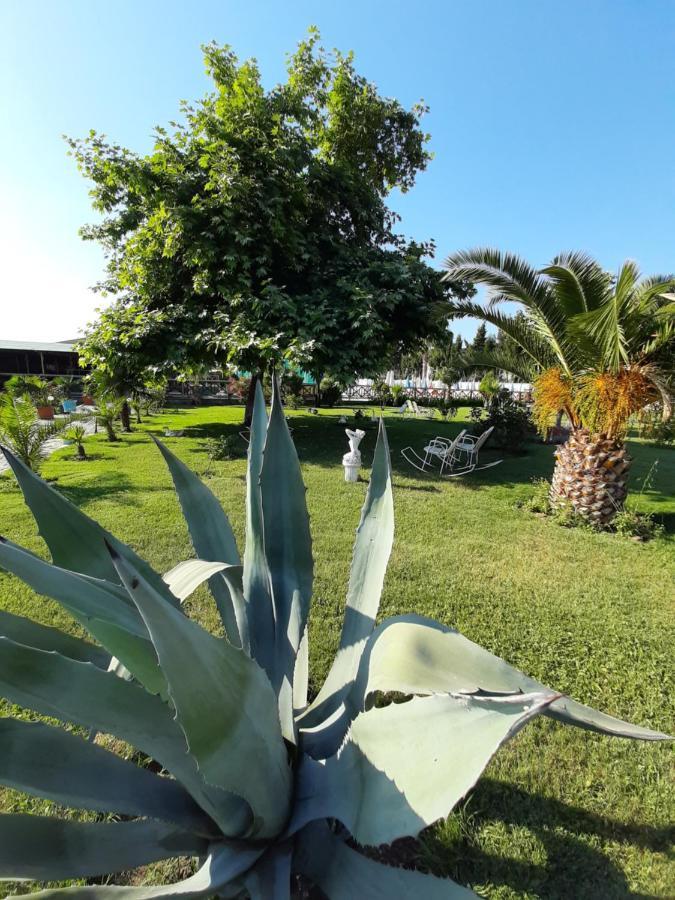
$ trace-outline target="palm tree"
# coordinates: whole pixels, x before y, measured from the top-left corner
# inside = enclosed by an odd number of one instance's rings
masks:
[[[467,300],[450,303],[450,317],[472,316],[494,325],[510,338],[511,351],[488,350],[472,361],[486,367],[504,369],[534,383],[534,419],[544,434],[559,415],[565,414],[573,430],[567,443],[557,450],[551,493],[553,505],[569,501],[577,512],[597,524],[607,525],[625,501],[630,458],[623,444],[631,415],[659,398],[668,417],[671,412],[675,318],[672,301],[662,295],[675,288],[675,276],[654,276],[642,279],[634,262],[626,261],[615,278],[585,253],[569,252],[558,255],[550,265],[538,271],[517,256],[486,247],[454,253],[445,260],[447,280],[462,278],[487,287],[490,294],[485,304]],[[508,301],[517,303],[524,315],[509,315],[501,306]]]
[[[115,430],[115,423],[120,414],[120,401],[111,401],[103,399],[97,400],[96,423],[105,428],[109,443],[119,441]]]
[[[46,443],[70,424],[67,420],[45,422],[39,419],[37,412],[29,396],[14,396],[4,393],[0,395],[0,443],[4,444],[29,468],[37,473],[46,454]]]

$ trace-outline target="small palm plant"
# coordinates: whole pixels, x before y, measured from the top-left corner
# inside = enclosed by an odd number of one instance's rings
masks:
[[[7,445],[20,460],[30,469],[37,472],[46,455],[46,444],[66,427],[67,421],[44,421],[39,418],[36,410],[29,396],[14,396],[3,393],[0,397],[0,441]]]
[[[537,714],[602,733],[656,741],[667,736],[601,714],[540,684],[447,627],[420,616],[403,614],[374,626],[394,531],[391,473],[386,434],[381,420],[369,487],[356,537],[340,649],[320,692],[308,703],[308,622],[313,576],[310,529],[299,465],[276,387],[269,422],[258,384],[248,454],[245,553],[241,559],[230,524],[214,495],[187,467],[158,442],[172,476],[198,558],[180,563],[161,578],[148,564],[29,471],[11,452],[7,456],[53,558],[51,564],[5,539],[0,540],[0,565],[58,602],[98,641],[94,645],[3,612],[0,618],[0,697],[50,718],[50,725],[8,717],[0,720],[0,783],[67,807],[114,814],[124,820],[92,821],[18,814],[0,816],[0,875],[6,879],[63,880],[115,873],[170,857],[191,856],[202,860],[197,874],[174,886],[115,888],[104,884],[67,888],[67,896],[196,897],[288,898],[298,893],[297,875],[319,887],[328,898],[469,898],[471,892],[448,880],[384,865],[362,854],[346,840],[373,847],[413,834],[445,815],[469,791],[497,749]],[[220,614],[224,635],[211,635],[186,615],[182,603],[206,579]],[[58,725],[58,721],[113,736],[138,750],[137,763]],[[372,705],[374,696],[407,694],[407,702]],[[55,897],[61,892],[50,889],[35,896]]]
[[[115,429],[115,424],[120,415],[121,403],[118,401],[107,400],[101,397],[97,397],[96,402],[96,420],[98,424],[105,428],[108,442],[114,442],[119,441]]]
[[[634,262],[625,262],[615,278],[583,253],[562,253],[539,272],[517,256],[485,247],[456,253],[445,259],[446,279],[465,279],[487,286],[491,293],[486,305],[467,300],[450,304],[450,316],[473,316],[497,326],[508,339],[507,347],[483,352],[466,362],[505,370],[534,383],[534,420],[543,434],[565,413],[573,430],[568,442],[556,452],[556,464],[552,482],[551,500],[554,505],[570,503],[576,512],[597,525],[607,526],[625,502],[630,461],[624,442],[631,416],[659,398],[666,415],[670,415],[675,337],[675,309],[666,292],[675,288],[675,276],[655,276],[642,279]],[[519,303],[522,312],[515,315],[504,314],[501,307],[505,301]]]
[[[81,460],[87,459],[85,448],[83,442],[87,434],[85,426],[81,423],[76,422],[69,427],[65,433],[65,437],[76,444],[77,452],[77,458]]]

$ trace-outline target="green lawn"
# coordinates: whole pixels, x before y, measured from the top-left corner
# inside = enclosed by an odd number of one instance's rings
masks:
[[[652,487],[642,495],[642,510],[655,512],[666,525],[666,536],[644,545],[613,535],[570,530],[515,508],[516,501],[529,493],[531,477],[551,475],[552,448],[530,444],[526,456],[509,458],[500,466],[466,478],[441,483],[415,474],[402,460],[399,450],[440,432],[456,433],[458,423],[408,421],[387,417],[393,464],[396,535],[380,616],[414,611],[439,619],[544,682],[605,711],[657,729],[673,732],[673,552],[675,451],[634,443],[633,485],[639,485],[657,459]],[[671,747],[603,738],[539,718],[502,751],[460,810],[425,834],[420,844],[405,842],[395,849],[397,858],[451,876],[489,898],[577,898],[665,897],[675,895],[675,874],[668,853],[674,833],[668,828],[675,805]],[[58,452],[45,464],[43,474],[78,505],[164,571],[193,554],[166,468],[145,432],[186,427],[186,436],[166,442],[200,474],[208,470],[208,483],[222,501],[242,546],[245,460],[209,464],[201,442],[209,436],[239,431],[242,408],[183,409],[156,417],[114,446],[99,435],[87,440],[90,462],[74,462],[71,449]],[[367,483],[344,484],[340,459],[348,447],[335,410],[316,416],[292,412],[294,436],[303,467],[314,540],[315,586],[311,630],[311,689],[317,691],[338,643],[351,550]],[[0,532],[41,554],[45,550],[11,477],[0,477]],[[56,605],[32,593],[14,578],[0,573],[0,603],[10,611],[76,631]],[[205,592],[193,598],[192,612],[213,628],[217,618]],[[6,791],[0,797],[4,811],[47,807]],[[370,429],[361,446],[366,465],[372,457],[376,430]]]

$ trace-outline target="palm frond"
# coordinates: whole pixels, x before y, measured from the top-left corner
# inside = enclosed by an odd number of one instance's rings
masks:
[[[492,248],[480,247],[464,251],[459,251],[447,257],[443,263],[448,272],[442,277],[444,281],[461,279],[486,285],[494,291],[513,301],[519,302],[528,307],[545,301],[546,284],[534,268],[517,255],[503,252]]]
[[[449,305],[445,308],[449,319],[468,317],[477,318],[493,325],[513,339],[523,351],[532,361],[534,365],[543,369],[555,363],[555,357],[550,348],[549,344],[536,333],[526,318],[507,315],[491,305],[484,306],[474,301],[458,301]]]
[[[612,283],[611,276],[591,257],[581,252],[564,252],[555,257],[551,265],[542,269],[541,273],[547,275],[553,283],[556,295],[567,316],[571,317],[596,308],[605,300]]]
[[[549,280],[517,255],[500,251],[496,249],[479,247],[450,255],[443,263],[448,272],[442,277],[449,279],[461,278],[485,285],[491,290],[491,307],[506,300],[520,303],[532,316],[544,340],[549,343],[560,365],[568,371],[573,363],[567,357],[572,346],[565,341],[567,316],[564,308],[553,291]]]
[[[457,371],[462,374],[467,374],[476,369],[492,369],[512,374],[519,378],[526,383],[531,383],[541,370],[538,364],[533,361],[532,357],[521,350],[513,350],[506,348],[495,347],[497,348],[474,352],[470,351],[463,354],[460,362],[456,364]]]

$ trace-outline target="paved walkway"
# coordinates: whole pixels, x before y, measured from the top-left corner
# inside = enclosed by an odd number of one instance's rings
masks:
[[[60,437],[55,437],[46,442],[44,449],[44,455],[47,456],[69,444],[70,442]],[[78,420],[78,424],[83,424],[86,434],[90,434],[94,433],[95,425],[95,421],[93,417],[89,419]],[[0,473],[10,467],[0,450]],[[91,411],[91,407],[79,407],[77,413],[82,412]],[[67,417],[57,415],[56,419],[62,419]]]

